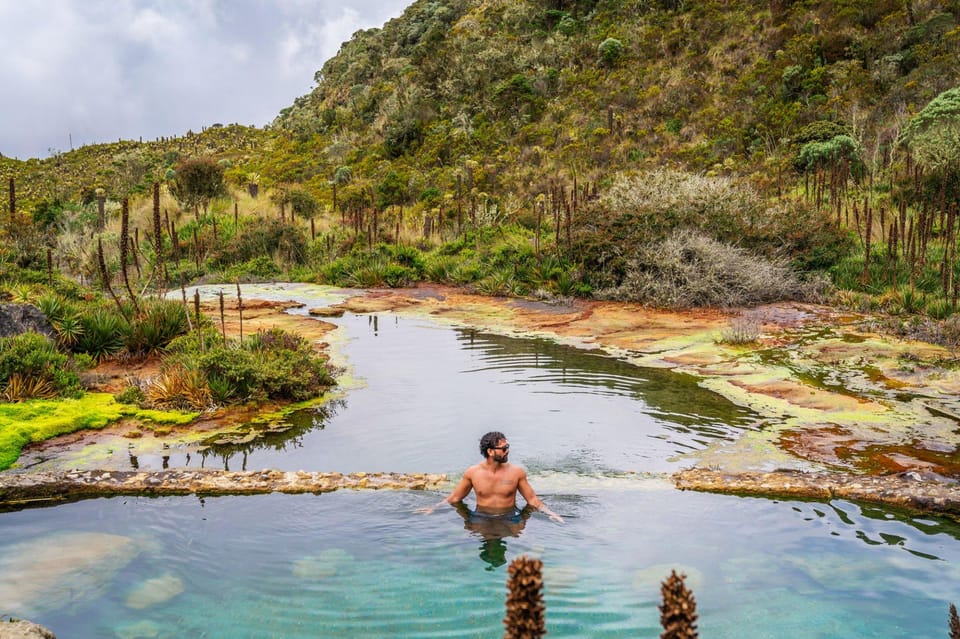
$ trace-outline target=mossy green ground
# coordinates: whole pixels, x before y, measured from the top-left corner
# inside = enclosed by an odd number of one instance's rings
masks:
[[[25,445],[83,429],[100,429],[111,423],[126,417],[166,424],[185,424],[193,420],[197,414],[140,409],[136,406],[118,403],[112,395],[104,393],[88,393],[78,399],[36,400],[19,403],[0,404],[0,470],[10,468],[16,461]]]

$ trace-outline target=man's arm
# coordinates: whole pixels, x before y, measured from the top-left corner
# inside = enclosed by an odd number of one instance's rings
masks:
[[[548,515],[550,519],[562,524],[564,520],[543,503],[538,497],[532,487],[528,482],[525,470],[521,470],[521,474],[518,484],[518,489],[520,493],[529,505],[538,510]]]
[[[465,499],[472,489],[472,482],[469,469],[458,484],[450,494],[442,500],[434,505],[429,507],[419,508],[416,512],[424,514],[432,514],[437,508],[445,503],[454,504],[461,502]]]

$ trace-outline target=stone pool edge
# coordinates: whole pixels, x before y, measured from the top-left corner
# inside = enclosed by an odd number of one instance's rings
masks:
[[[248,471],[229,471],[209,469],[171,469],[158,471],[77,470],[64,472],[18,473],[0,473],[0,509],[17,509],[99,497],[188,495],[207,496],[282,493],[292,494],[332,492],[338,490],[440,490],[447,486],[447,476],[443,474],[419,473],[365,472],[349,473],[266,470]],[[960,522],[960,485],[927,479],[915,472],[876,476],[785,470],[766,472],[729,472],[700,468],[692,468],[673,473],[672,480],[677,489],[752,496],[826,499],[846,499],[898,507],[920,513],[940,515]]]
[[[89,498],[130,495],[135,496],[195,495],[202,496],[266,494],[275,492],[292,494],[332,492],[341,489],[364,490],[396,489],[407,490],[434,490],[445,486],[446,475],[423,473],[360,472],[350,473],[265,470],[251,471],[228,471],[209,469],[173,469],[160,471],[79,470],[63,472],[47,472],[22,474],[0,473],[0,507],[5,509],[38,506]]]
[[[924,514],[941,515],[960,522],[960,484],[946,484],[941,481],[929,480],[914,471],[890,475],[875,476],[781,470],[766,472],[728,472],[699,468],[693,468],[675,472],[671,478],[678,489],[749,496],[831,499],[845,499],[897,507]]]

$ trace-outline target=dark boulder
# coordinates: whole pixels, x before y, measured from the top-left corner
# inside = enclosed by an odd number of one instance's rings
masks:
[[[36,332],[55,339],[56,334],[47,317],[36,307],[26,304],[0,304],[0,337],[10,337],[30,331]]]

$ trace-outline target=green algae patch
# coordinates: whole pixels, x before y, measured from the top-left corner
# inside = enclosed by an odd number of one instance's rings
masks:
[[[169,425],[184,425],[189,423],[196,419],[199,413],[195,412],[186,413],[182,412],[147,409],[137,409],[129,415],[135,418],[152,422],[156,424]]]
[[[30,443],[43,441],[61,435],[85,429],[101,429],[111,423],[126,417],[164,423],[187,423],[196,417],[196,413],[178,413],[140,409],[135,406],[118,403],[110,393],[88,393],[78,399],[34,400],[20,403],[0,404],[0,470],[5,470],[16,462],[23,447]]]

